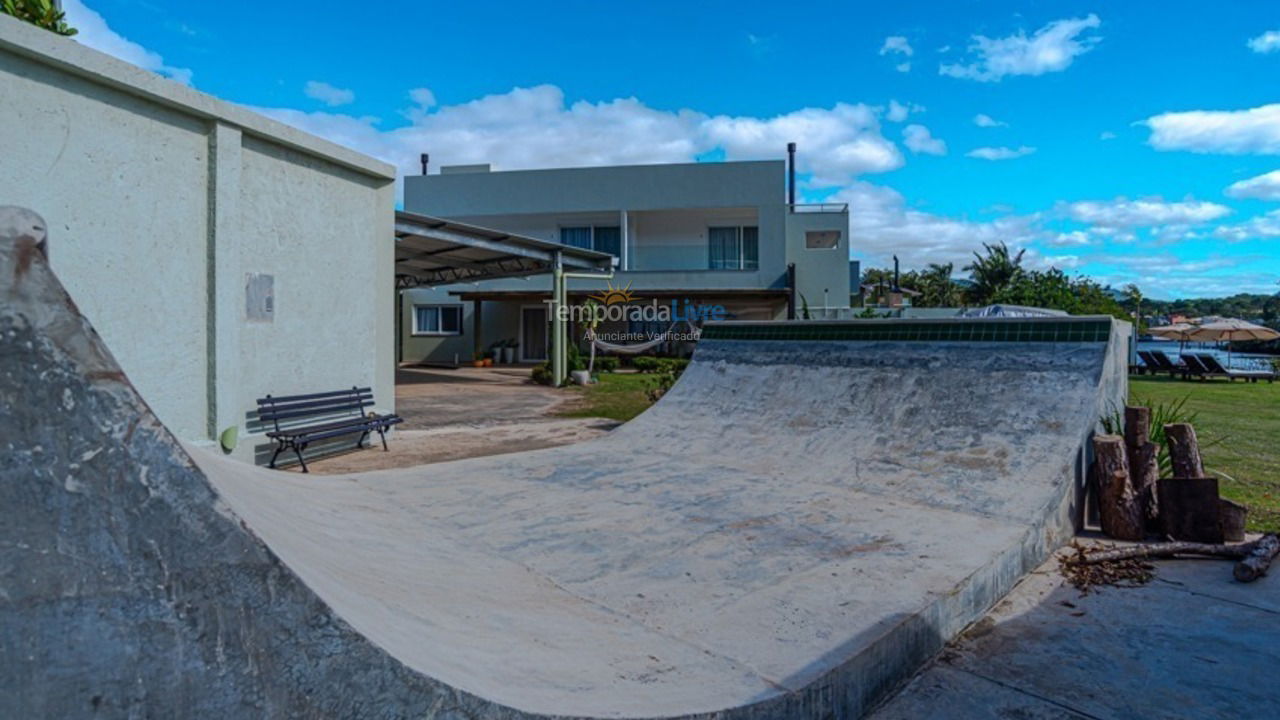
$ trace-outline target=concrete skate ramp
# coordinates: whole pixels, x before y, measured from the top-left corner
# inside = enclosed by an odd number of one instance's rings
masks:
[[[1124,399],[1126,327],[1107,318],[1002,321],[726,324],[706,329],[692,365],[662,402],[605,438],[569,447],[350,476],[306,476],[251,467],[198,448],[188,454],[153,417],[29,243],[1,243],[0,382],[5,446],[0,464],[0,716],[280,716],[496,718],[555,717],[856,718],[1070,534],[1077,509],[1082,446],[1102,413]]]

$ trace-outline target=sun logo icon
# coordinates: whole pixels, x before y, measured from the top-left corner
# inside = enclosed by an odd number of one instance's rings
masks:
[[[607,281],[607,289],[598,294],[588,296],[602,303],[607,306],[612,304],[633,302],[636,299],[630,291],[630,283],[624,288],[613,288],[611,281]]]

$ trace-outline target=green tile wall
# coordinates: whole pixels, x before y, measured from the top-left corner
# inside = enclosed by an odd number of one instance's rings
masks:
[[[1111,320],[1107,318],[1078,321],[1046,320],[913,322],[909,321],[888,322],[876,321],[837,323],[758,323],[710,324],[703,329],[701,338],[720,340],[775,340],[932,341],[1029,342],[1107,342],[1110,338]]]

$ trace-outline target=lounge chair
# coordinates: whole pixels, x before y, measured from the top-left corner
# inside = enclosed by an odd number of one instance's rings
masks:
[[[1221,373],[1217,373],[1210,369],[1198,356],[1190,354],[1183,354],[1180,356],[1187,369],[1187,373],[1185,377],[1194,377],[1198,379],[1204,380],[1214,377],[1224,375]]]
[[[1144,359],[1149,358],[1154,369],[1153,372],[1168,372],[1171,378],[1181,375],[1185,380],[1190,369],[1185,363],[1175,363],[1162,351],[1156,350],[1154,351],[1147,351]]]
[[[1213,375],[1226,377],[1233,381],[1240,379],[1255,383],[1262,378],[1273,384],[1277,375],[1274,371],[1260,370],[1243,370],[1224,367],[1212,354],[1197,354],[1196,356]]]

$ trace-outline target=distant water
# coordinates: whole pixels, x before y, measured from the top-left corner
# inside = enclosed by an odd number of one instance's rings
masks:
[[[1280,356],[1236,352],[1230,354],[1230,366],[1239,369],[1271,369],[1271,358],[1280,358]],[[1224,366],[1228,366],[1228,353],[1225,348],[1218,348],[1212,343],[1186,343],[1182,352],[1214,355]],[[1176,362],[1180,353],[1180,344],[1176,341],[1139,341],[1137,349],[1141,351],[1147,351],[1158,350],[1163,352]]]

